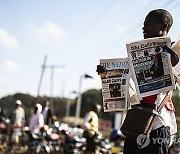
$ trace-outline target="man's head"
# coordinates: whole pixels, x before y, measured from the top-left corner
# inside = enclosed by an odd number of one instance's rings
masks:
[[[46,101],[46,106],[50,107],[48,106],[50,106],[50,102],[48,101]]]
[[[94,112],[99,113],[101,110],[101,105],[97,104],[93,104],[92,109]]]
[[[173,23],[173,19],[171,15],[167,10],[161,9],[155,9],[157,10],[153,10],[149,12],[145,19],[144,23],[143,32],[145,40],[147,38],[157,37],[164,36],[166,36],[167,35]]]
[[[21,106],[22,104],[23,103],[19,100],[16,100],[15,105],[17,107]]]
[[[41,113],[42,109],[42,108],[41,104],[37,103],[34,108],[34,113],[38,113],[36,112]]]

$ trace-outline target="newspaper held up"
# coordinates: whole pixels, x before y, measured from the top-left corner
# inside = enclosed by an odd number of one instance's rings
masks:
[[[117,58],[115,59],[100,59],[100,65],[104,66],[105,67],[107,71],[100,74],[102,84],[102,88],[103,104],[104,112],[117,111],[127,110],[127,92],[128,86],[127,86],[129,74],[128,58]]]
[[[171,90],[175,88],[175,84],[174,77],[172,74],[172,67],[169,53],[163,52],[163,46],[167,46],[170,47],[171,41],[169,37],[158,37],[156,38],[150,38],[142,40],[135,42],[128,43],[126,44],[129,60],[130,69],[132,73],[136,88],[138,97],[140,99],[143,97],[152,95],[157,94],[160,92],[165,92]]]

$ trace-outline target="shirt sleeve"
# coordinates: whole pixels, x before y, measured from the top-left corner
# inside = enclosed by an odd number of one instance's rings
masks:
[[[44,123],[44,119],[42,114],[40,114],[39,117],[39,126],[42,127],[43,127]]]
[[[138,104],[140,103],[138,98],[135,86],[134,82],[132,78],[131,79],[130,77],[129,81],[128,85],[129,83],[128,88],[129,86],[128,91],[129,91],[128,94],[129,92],[128,99],[128,109],[131,105]]]
[[[91,127],[89,123],[89,122],[92,117],[90,113],[87,113],[84,119],[84,125],[86,129],[90,129]]]

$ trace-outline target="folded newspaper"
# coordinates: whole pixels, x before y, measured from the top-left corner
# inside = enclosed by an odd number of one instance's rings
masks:
[[[100,74],[101,79],[102,83],[102,88],[103,104],[104,112],[117,111],[119,111],[126,110],[128,105],[127,104],[127,88],[129,73],[128,58],[118,58],[114,59],[100,59],[100,65],[104,66],[105,67],[107,71]]]
[[[151,95],[157,94],[160,92],[165,92],[175,88],[174,75],[173,77],[172,71],[172,67],[171,63],[170,56],[167,52],[163,52],[163,46],[167,46],[170,47],[171,41],[169,37],[159,37],[155,38],[151,38],[138,41],[129,43],[126,44],[129,61],[130,70],[133,76],[133,80],[134,80],[137,92],[138,98],[140,99],[143,97]]]

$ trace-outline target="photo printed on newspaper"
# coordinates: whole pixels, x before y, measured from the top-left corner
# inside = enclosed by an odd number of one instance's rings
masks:
[[[172,74],[172,67],[169,53],[163,52],[163,47],[166,46],[170,47],[171,42],[170,37],[157,37],[155,38],[151,38],[129,43],[126,44],[129,61],[130,70],[133,76],[133,80],[134,80],[137,92],[138,98],[142,98],[143,97],[152,95],[157,94],[160,92],[165,92],[175,88],[175,84],[174,77]]]
[[[100,74],[102,84],[102,88],[103,104],[104,112],[117,111],[127,110],[127,92],[128,88],[127,84],[128,84],[129,73],[128,58],[116,58],[114,59],[100,59],[100,65],[104,66],[107,71]]]

